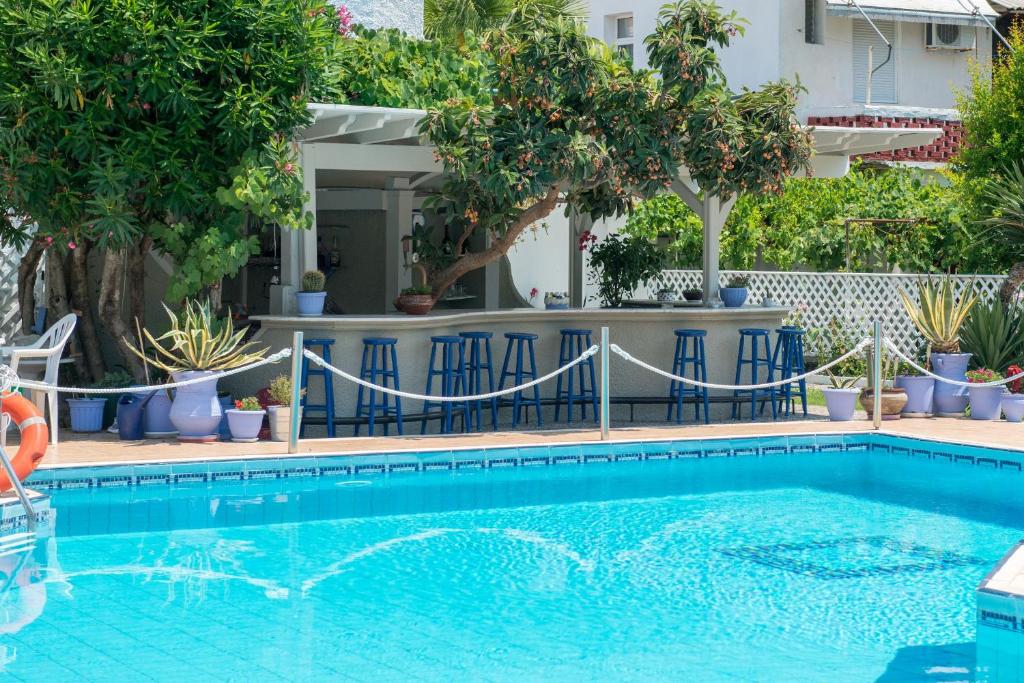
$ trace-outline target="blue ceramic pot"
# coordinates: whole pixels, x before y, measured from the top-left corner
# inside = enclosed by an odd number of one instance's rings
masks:
[[[73,432],[99,432],[103,427],[103,416],[107,401],[107,398],[72,398],[66,400],[69,407],[71,422],[71,428]]]
[[[219,395],[218,399],[220,403],[223,414],[219,427],[218,435],[221,441],[226,441],[231,439],[231,433],[226,412],[230,409],[234,409],[234,402],[233,397],[229,394]]]
[[[908,398],[907,404],[902,411],[902,416],[923,417],[930,415],[933,409],[933,398],[935,387],[935,379],[925,376],[897,376],[894,383],[895,387],[904,389]]]
[[[826,387],[822,389],[830,421],[849,421],[853,419],[855,409],[857,400],[860,394],[860,390],[855,388],[850,388],[844,389]]]
[[[146,438],[155,438],[172,436],[178,431],[170,419],[170,412],[172,403],[165,390],[134,394],[140,399],[144,399],[151,394],[151,397],[145,406],[143,422],[144,434]]]
[[[225,411],[227,421],[230,427],[230,434],[233,441],[240,442],[253,442],[258,440],[258,436],[262,427],[265,411],[244,411],[231,408]]]
[[[1007,421],[1017,423],[1021,422],[1024,417],[1024,394],[1004,394],[1001,400],[1001,407]]]
[[[968,388],[968,393],[971,410],[970,418],[976,420],[999,420],[1001,412],[1001,404],[1005,389],[1001,386],[973,386]]]
[[[939,416],[956,417],[963,413],[966,408],[968,401],[966,388],[936,381],[933,397],[933,403],[934,413]],[[965,382],[967,368],[972,354],[948,354],[932,353],[931,362],[933,372],[943,378]]]
[[[748,288],[723,287],[719,290],[721,298],[726,308],[734,308],[741,307],[745,302],[748,296]]]
[[[296,292],[296,298],[298,315],[303,316],[318,316],[322,315],[326,296],[326,292]]]
[[[217,381],[213,380],[181,387],[176,390],[169,415],[171,421],[178,430],[180,439],[188,441],[203,441],[216,440],[223,413],[217,394]],[[175,382],[210,376],[215,373],[207,371],[185,371],[172,374]]]
[[[545,306],[546,310],[569,310],[569,303],[546,303]]]

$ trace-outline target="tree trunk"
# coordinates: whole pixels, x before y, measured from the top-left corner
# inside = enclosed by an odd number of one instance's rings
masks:
[[[49,321],[55,322],[70,312],[70,304],[68,298],[67,273],[67,261],[64,255],[57,249],[50,249],[46,255],[46,302]]]
[[[68,276],[70,294],[72,306],[79,318],[77,330],[87,368],[91,377],[94,382],[101,380],[106,370],[99,340],[90,292],[92,291],[89,278],[88,257],[90,245],[83,240],[71,254]]]
[[[126,367],[136,380],[142,381],[144,377],[142,363],[127,347],[127,342],[133,335],[122,314],[122,285],[126,267],[127,259],[124,251],[107,250],[104,257],[98,304],[99,316],[111,337],[115,342]]]
[[[1018,300],[1022,286],[1024,286],[1024,262],[1020,262],[1013,265],[1009,271],[1007,279],[1002,286],[1000,290],[1000,298],[1005,306],[1009,306]]]
[[[518,218],[501,237],[494,240],[485,250],[466,254],[460,257],[450,266],[434,275],[430,284],[432,288],[432,295],[437,299],[460,278],[470,272],[483,267],[505,255],[527,228],[537,221],[546,217],[556,208],[559,192],[557,187],[551,187],[543,198],[523,211]]]
[[[34,319],[34,311],[35,305],[33,293],[36,281],[38,264],[46,249],[46,244],[39,240],[33,240],[18,266],[18,289],[19,309],[21,317],[21,327],[22,334],[30,334]]]
[[[140,327],[145,327],[145,261],[152,245],[152,239],[146,236],[137,247],[130,249],[128,255],[128,267],[127,279],[130,295],[131,329],[135,330],[135,320]]]

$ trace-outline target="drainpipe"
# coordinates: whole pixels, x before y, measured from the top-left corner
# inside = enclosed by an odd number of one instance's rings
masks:
[[[847,0],[849,4],[854,5],[871,27],[887,46],[888,51],[886,59],[876,67],[872,69],[872,59],[873,53],[871,45],[868,48],[868,69],[866,89],[866,106],[870,105],[873,75],[891,61],[893,50],[893,46],[863,9],[857,0]]]

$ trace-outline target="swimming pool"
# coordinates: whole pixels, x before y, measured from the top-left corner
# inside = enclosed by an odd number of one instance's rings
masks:
[[[269,461],[44,472],[35,485],[49,488],[57,526],[20,572],[0,611],[0,663],[10,680],[538,680],[861,681],[972,680],[975,676],[975,587],[1024,530],[1021,454],[884,437],[857,435],[641,444]]]

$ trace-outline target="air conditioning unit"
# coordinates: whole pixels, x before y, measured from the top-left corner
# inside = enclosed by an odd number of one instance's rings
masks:
[[[975,30],[971,27],[949,24],[928,23],[926,33],[926,48],[931,49],[943,49],[961,51],[968,51],[975,49],[976,39]]]

